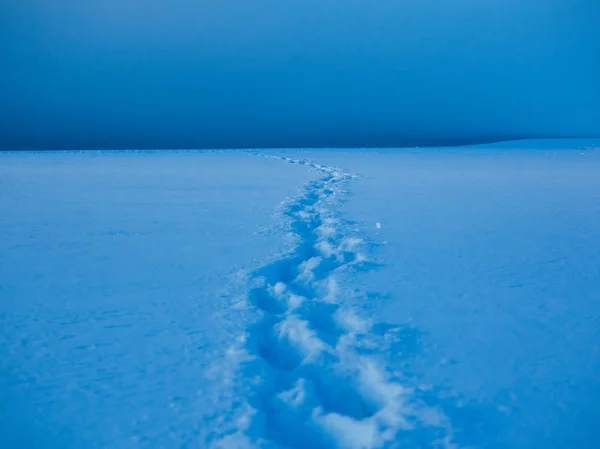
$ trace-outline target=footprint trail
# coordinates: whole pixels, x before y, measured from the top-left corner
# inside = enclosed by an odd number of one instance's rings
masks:
[[[446,417],[439,411],[418,400],[412,389],[402,384],[398,373],[391,373],[386,364],[386,349],[393,338],[399,338],[392,327],[383,335],[373,331],[377,326],[362,318],[343,298],[336,278],[343,274],[357,275],[375,266],[365,252],[365,245],[336,214],[336,206],[345,194],[347,185],[358,177],[340,169],[321,165],[301,159],[277,157],[287,163],[305,165],[319,174],[318,178],[305,185],[302,194],[285,205],[283,211],[296,242],[292,251],[251,273],[248,297],[249,307],[258,312],[259,319],[246,330],[232,350],[237,360],[236,373],[232,382],[232,416],[222,417],[223,426],[208,437],[208,445],[215,448],[368,449],[426,444],[430,447],[451,447],[451,432]]]

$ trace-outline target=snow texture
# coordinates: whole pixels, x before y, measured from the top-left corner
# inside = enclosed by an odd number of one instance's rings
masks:
[[[351,224],[344,222],[333,212],[348,183],[357,175],[303,160],[282,157],[288,163],[305,165],[319,172],[320,176],[306,186],[302,195],[285,205],[284,212],[296,241],[295,249],[251,273],[249,303],[260,310],[261,317],[237,340],[245,345],[237,351],[248,351],[241,359],[236,385],[252,382],[245,391],[240,389],[231,395],[241,401],[234,408],[242,411],[243,416],[228,417],[224,427],[208,438],[211,447],[237,447],[242,440],[247,447],[265,447],[374,449],[398,440],[398,432],[424,426],[432,426],[432,447],[448,441],[450,430],[444,415],[414,398],[408,388],[390,378],[389,366],[368,353],[374,349],[380,353],[388,341],[398,338],[393,328],[377,336],[372,332],[377,326],[359,317],[358,313],[345,302],[338,289],[336,279],[339,273],[351,273],[356,276],[376,266],[364,251],[364,241],[350,232]]]
[[[246,152],[178,152],[6,153],[0,155],[0,306],[0,448],[181,448],[242,449],[543,448],[597,447],[600,394],[600,271],[600,155],[597,141],[541,141],[467,148],[383,150],[270,150]]]
[[[63,153],[0,153],[0,436],[0,449],[57,448],[204,447],[200,435],[205,426],[205,415],[212,413],[211,399],[214,388],[204,375],[212,360],[224,353],[238,324],[225,318],[237,314],[225,299],[243,297],[246,280],[240,270],[257,264],[286,245],[283,232],[273,225],[273,207],[314,176],[301,167],[236,152],[72,152]]]
[[[461,447],[524,448],[595,448],[600,437],[596,423],[600,418],[600,325],[600,253],[597,249],[600,236],[600,145],[598,140],[512,142],[466,148],[297,151],[271,152],[289,157],[303,156],[360,173],[361,179],[352,185],[352,196],[342,207],[343,216],[355,222],[380,268],[355,276],[341,276],[339,283],[355,294],[360,315],[404,329],[402,351],[389,350],[390,366],[404,374],[404,383],[415,387],[414,394],[428,404],[440,407],[451,422],[453,443]],[[382,223],[381,229],[372,226],[374,221]]]

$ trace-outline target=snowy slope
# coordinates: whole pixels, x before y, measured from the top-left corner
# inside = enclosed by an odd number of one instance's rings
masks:
[[[528,448],[595,447],[599,436],[595,423],[600,417],[600,252],[600,154],[595,141],[516,143],[503,146],[416,150],[294,150],[242,152],[3,154],[0,158],[1,295],[0,378],[2,441],[9,447],[347,448],[448,447]]]

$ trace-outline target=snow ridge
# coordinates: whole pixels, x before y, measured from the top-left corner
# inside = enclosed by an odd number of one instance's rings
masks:
[[[228,423],[208,438],[209,446],[217,448],[311,448],[370,449],[397,446],[402,439],[399,433],[426,426],[436,429],[429,441],[431,446],[450,446],[450,433],[446,418],[438,410],[428,407],[417,400],[410,389],[404,386],[385,369],[385,357],[375,357],[372,352],[385,351],[386,341],[398,337],[391,328],[387,335],[376,336],[371,323],[361,318],[343,299],[336,278],[342,272],[358,273],[374,266],[364,252],[365,244],[361,239],[348,233],[347,226],[335,214],[335,205],[345,192],[345,187],[356,175],[301,159],[280,157],[284,162],[304,165],[319,172],[319,177],[306,185],[302,195],[284,206],[283,213],[288,219],[297,244],[291,252],[251,273],[248,299],[249,307],[258,312],[260,318],[241,337],[232,350],[238,364],[235,380],[230,381],[233,415],[220,420]]]

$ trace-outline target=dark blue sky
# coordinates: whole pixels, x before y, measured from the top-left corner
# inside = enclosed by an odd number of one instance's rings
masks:
[[[288,146],[391,146],[464,143],[508,138],[600,135],[600,0],[374,0],[4,0],[0,6],[0,48],[3,57],[0,91],[0,149],[147,148],[194,148]]]

